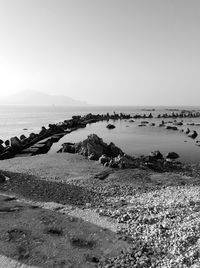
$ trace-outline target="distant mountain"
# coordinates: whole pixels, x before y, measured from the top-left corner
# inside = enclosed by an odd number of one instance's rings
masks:
[[[0,103],[10,105],[50,105],[67,106],[65,105],[72,106],[86,106],[87,104],[86,102],[82,101],[78,101],[64,95],[52,95],[33,90],[24,90],[5,99],[1,101],[0,102]]]

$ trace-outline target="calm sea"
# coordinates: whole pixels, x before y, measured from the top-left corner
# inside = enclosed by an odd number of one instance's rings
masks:
[[[137,120],[133,123],[126,121],[115,121],[116,128],[112,130],[106,129],[107,122],[101,122],[93,124],[89,124],[86,128],[78,130],[66,136],[53,146],[51,151],[49,153],[57,152],[63,142],[75,142],[80,141],[87,137],[90,133],[95,133],[101,137],[107,142],[113,142],[124,150],[127,154],[136,155],[147,154],[154,150],[159,150],[164,154],[170,151],[175,151],[180,154],[182,161],[191,162],[200,162],[200,147],[196,146],[195,142],[179,131],[171,131],[163,128],[147,126],[148,127],[138,127],[138,124],[143,120]],[[92,106],[86,107],[59,107],[55,106],[41,107],[13,106],[0,106],[0,138],[4,140],[8,139],[13,136],[19,136],[22,134],[28,135],[32,132],[38,132],[41,128],[41,126],[48,126],[49,123],[56,123],[61,122],[66,119],[70,119],[74,115],[83,115],[89,113],[97,114],[119,112],[134,114],[152,113],[154,115],[161,113],[171,113],[166,109],[187,109],[200,110],[200,107],[127,107],[121,106],[96,107]],[[185,129],[188,122],[193,122],[200,123],[200,118],[191,120],[191,119],[184,120],[184,126],[179,127]],[[200,134],[200,126],[189,126],[191,130],[196,130]],[[150,119],[151,122],[159,123],[158,119]],[[154,108],[156,111],[145,111]]]

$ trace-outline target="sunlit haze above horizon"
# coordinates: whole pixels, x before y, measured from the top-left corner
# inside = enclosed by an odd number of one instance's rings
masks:
[[[200,89],[200,0],[81,0],[0,0],[0,91],[0,99],[26,89],[35,90],[51,94],[65,95],[80,101],[85,101],[90,104],[105,105],[199,105]]]

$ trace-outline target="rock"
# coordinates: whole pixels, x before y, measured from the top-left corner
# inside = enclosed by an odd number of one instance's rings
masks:
[[[63,145],[62,143],[62,148],[60,152],[75,153],[75,144],[73,143],[64,143]]]
[[[32,132],[29,136],[30,139],[32,140],[36,138],[37,136],[37,134],[33,133]]]
[[[117,155],[119,156],[114,158],[114,162],[119,166],[119,168],[123,169],[124,168],[132,168],[136,167],[136,165],[135,158],[131,156],[125,154],[123,155]]]
[[[158,151],[154,151],[149,154],[149,156],[155,159],[163,159],[164,158],[162,154],[161,155],[160,151],[156,150]]]
[[[118,155],[122,155],[124,154],[122,150],[115,145],[115,144],[111,142],[107,147],[106,150],[108,156],[113,157],[117,157]]]
[[[136,122],[132,119],[130,120],[128,121],[130,122]]]
[[[115,127],[116,126],[112,124],[108,124],[106,127],[109,129],[114,129]]]
[[[47,130],[43,125],[39,134],[42,135],[46,134],[47,132]]]
[[[22,141],[26,139],[26,136],[22,134],[20,137],[21,142]]]
[[[100,138],[95,134],[92,134],[88,136],[88,138],[81,142],[75,144],[75,153],[78,153],[87,157],[91,155],[92,155],[90,158],[92,157],[93,160],[99,160],[100,157],[104,154],[108,156],[109,157],[115,157],[119,155],[119,154],[123,154],[122,150],[116,146],[115,147],[114,143],[111,143],[108,145]]]
[[[10,142],[9,140],[6,140],[5,143],[6,146],[9,146]]]
[[[188,134],[188,138],[189,137],[193,139],[195,139],[198,135],[198,134],[195,130],[191,132]]]
[[[185,130],[184,131],[185,134],[189,134],[190,133],[190,129],[188,128]]]
[[[5,149],[3,145],[1,143],[0,145],[0,153],[2,153]]]
[[[96,153],[93,153],[89,155],[88,158],[90,160],[97,160],[97,158],[95,154]]]
[[[1,146],[4,142],[4,141],[0,139],[0,144]]]
[[[149,125],[154,126],[155,126],[155,123],[152,123]]]
[[[13,137],[10,139],[11,147],[13,147],[15,149],[20,149],[22,145],[22,144],[18,137]]]
[[[4,183],[6,181],[6,177],[1,173],[0,174],[0,183]]]
[[[110,157],[109,157],[104,154],[99,158],[99,163],[103,164],[103,165],[108,162],[110,162],[111,158],[110,160]]]
[[[119,167],[117,162],[114,161],[114,159],[111,159],[108,166],[111,168],[118,168]]]
[[[166,126],[166,129],[171,130],[177,130],[179,129],[175,126]]]
[[[176,159],[180,157],[177,153],[173,152],[169,152],[166,156],[167,159]]]
[[[85,156],[87,157],[93,154],[93,159],[94,157],[97,161],[104,152],[104,147],[105,149],[106,145],[101,138],[100,138],[95,134],[90,134],[87,139],[82,142],[75,144],[75,152]]]

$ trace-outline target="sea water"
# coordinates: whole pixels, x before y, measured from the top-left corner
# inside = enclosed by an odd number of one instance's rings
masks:
[[[200,162],[200,147],[196,146],[194,141],[185,134],[180,131],[167,130],[162,127],[155,127],[148,125],[145,127],[140,127],[138,126],[143,120],[158,124],[162,119],[153,118],[151,119],[138,119],[131,123],[129,120],[120,120],[114,121],[110,120],[117,128],[110,130],[106,128],[107,121],[90,124],[88,124],[86,128],[75,131],[65,136],[57,143],[55,143],[49,153],[54,153],[61,148],[61,144],[65,142],[76,142],[81,141],[86,138],[89,134],[95,133],[106,142],[113,142],[122,149],[125,153],[138,156],[138,155],[147,154],[152,151],[159,150],[164,154],[168,152],[175,151],[181,156],[180,160],[187,162]],[[82,107],[67,107],[51,106],[39,107],[35,106],[30,107],[26,106],[0,106],[0,139],[5,140],[13,136],[19,136],[23,134],[27,136],[32,132],[38,133],[42,126],[48,127],[48,124],[61,122],[66,119],[70,119],[73,115],[84,115],[90,113],[97,114],[112,113],[114,112],[119,113],[121,112],[133,115],[136,114],[148,114],[151,112],[154,116],[165,113],[172,113],[167,109],[183,109],[199,111],[200,107],[128,107],[118,106],[96,107],[92,106]],[[196,130],[200,134],[200,126],[187,126],[187,123],[193,122],[200,123],[200,118],[190,119],[184,119],[184,125],[179,127],[180,129],[184,129],[188,127],[192,130]],[[172,120],[170,118],[165,120],[166,121]]]

